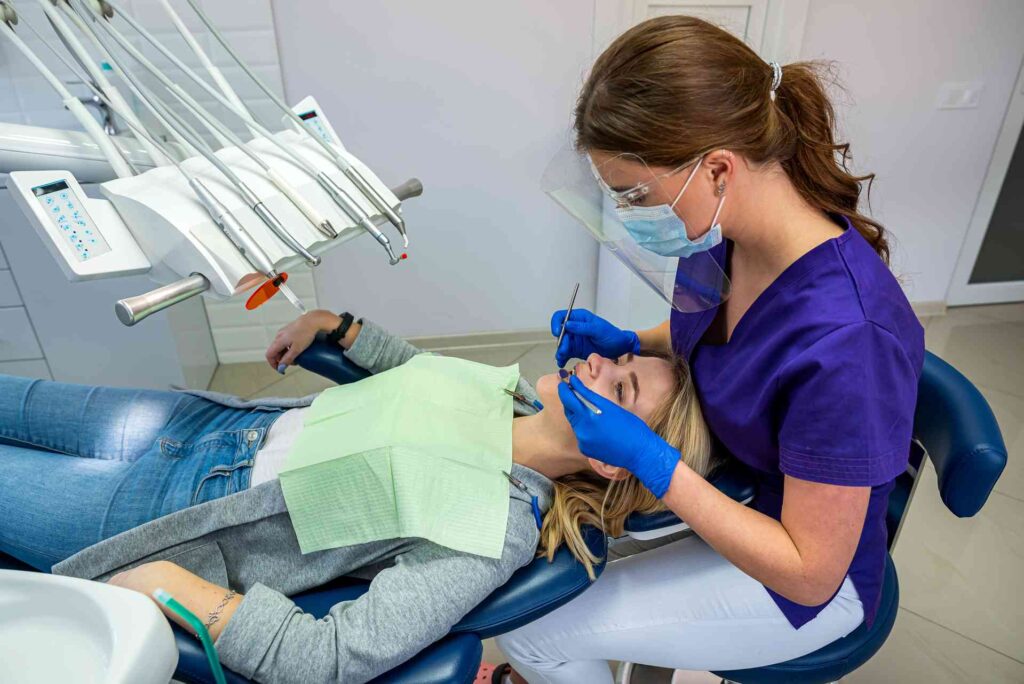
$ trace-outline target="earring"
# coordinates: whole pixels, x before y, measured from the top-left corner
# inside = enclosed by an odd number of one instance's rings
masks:
[[[725,180],[721,181],[716,190],[716,196],[720,196],[724,194],[726,187]]]

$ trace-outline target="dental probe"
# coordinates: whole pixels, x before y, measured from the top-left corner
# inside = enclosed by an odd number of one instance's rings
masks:
[[[528,400],[525,395],[510,389],[504,388],[503,391],[519,402],[532,407],[539,411],[543,410],[543,404],[538,400]]]
[[[402,260],[395,255],[388,238],[374,224],[370,216],[332,179],[278,140],[270,131],[250,118],[246,112],[240,112],[218,91],[201,78],[135,21],[130,15],[121,12],[122,18],[150,43],[159,52],[194,82],[206,91],[210,96],[279,149],[316,180],[338,206],[354,221],[372,235],[388,254],[390,264],[395,265]],[[92,7],[84,0],[78,0],[78,5],[114,39],[122,49],[134,58],[165,86],[184,100],[194,102],[190,95],[167,77]]]
[[[556,353],[561,344],[563,338],[566,330],[566,326],[570,318],[579,288],[579,283],[576,283],[566,312],[556,344]],[[564,367],[564,363],[560,368]]]
[[[196,175],[186,171],[179,163],[172,161],[172,165],[181,173],[214,222],[239,253],[251,266],[267,278],[299,310],[305,312],[305,306],[285,283],[288,274],[278,273],[269,257],[228,210],[209,190]],[[126,124],[138,135],[146,137],[154,146],[163,151],[165,146],[128,118],[124,118],[119,108],[110,100],[92,82],[85,80],[86,85],[113,111],[124,119]],[[75,76],[80,76],[73,66],[51,46],[51,50]]]
[[[567,385],[569,389],[578,400],[587,408],[592,412],[598,415],[602,414],[601,410],[589,400],[583,396],[574,388],[569,380],[570,374],[575,375],[574,371],[571,373],[560,368],[559,373],[560,380]]]
[[[396,227],[403,238],[405,247],[408,247],[408,239],[405,222],[402,218],[345,157],[333,146],[318,136],[311,134],[305,122],[282,100],[280,96],[264,83],[239,56],[216,27],[209,19],[195,0],[186,0],[209,31],[242,69],[278,108],[321,146],[331,157],[345,175],[376,208]]]

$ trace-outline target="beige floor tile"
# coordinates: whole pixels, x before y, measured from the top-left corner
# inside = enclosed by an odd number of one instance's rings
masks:
[[[537,345],[516,360],[520,367],[520,374],[534,385],[540,376],[557,371],[557,366],[554,359],[555,343],[551,342]]]
[[[253,362],[251,363],[235,363],[219,365],[211,381],[209,390],[242,396],[248,396],[282,379],[280,375],[265,362]]]
[[[1006,684],[1024,682],[1024,664],[1003,655],[906,610],[900,610],[895,626],[887,641],[871,660],[859,669],[841,680],[845,684],[875,684],[886,682],[905,684],[973,684],[980,681],[989,684]]]
[[[1004,321],[1009,321],[1024,322],[1024,303],[1012,303],[1008,304],[984,305],[980,306],[958,307],[949,311],[957,311],[966,310],[974,313]]]
[[[1024,398],[1013,395],[983,386],[977,387],[985,397],[994,412],[1007,448],[1008,456],[1007,466],[995,487],[995,491],[1024,501]]]
[[[993,492],[983,510],[972,518],[957,518],[945,508],[938,495],[936,474],[930,463],[925,469],[894,552],[901,588],[901,606],[1012,658],[1024,661],[1024,596],[1019,590],[1020,579],[1024,574],[1024,501]]]
[[[955,367],[977,385],[982,385],[1018,396],[1024,396],[1024,321],[1003,321],[969,307],[953,309],[945,316],[930,321],[926,331],[926,347]]]
[[[288,370],[285,377],[281,378],[276,382],[253,393],[247,398],[288,397],[300,397],[332,387],[336,385],[333,381],[303,369],[293,367]]]
[[[530,344],[514,344],[514,345],[459,349],[450,349],[439,352],[444,355],[464,359],[495,366],[507,366],[512,364],[520,357],[536,345]]]
[[[486,639],[482,641],[483,649],[483,654],[482,661],[496,665],[501,663],[508,662],[508,658],[501,652],[494,639]]]

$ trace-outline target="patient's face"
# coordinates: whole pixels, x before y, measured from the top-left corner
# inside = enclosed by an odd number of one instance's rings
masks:
[[[675,388],[674,372],[669,362],[658,357],[646,357],[627,354],[615,359],[605,358],[593,353],[586,360],[569,368],[585,386],[648,422],[656,409],[664,402]],[[541,377],[535,386],[545,409],[561,419],[565,429],[570,429],[562,408],[557,389],[560,378],[556,372]]]

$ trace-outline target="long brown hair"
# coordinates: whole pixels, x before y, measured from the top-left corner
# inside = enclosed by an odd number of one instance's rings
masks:
[[[665,506],[633,474],[619,481],[610,481],[588,470],[561,477],[554,482],[554,500],[543,521],[537,555],[545,555],[550,561],[563,543],[585,567],[591,579],[595,579],[593,564],[600,560],[590,552],[582,535],[582,526],[587,525],[603,528],[605,533],[614,537],[621,536],[627,516],[634,512],[647,513],[664,510]],[[674,388],[647,421],[650,427],[671,445],[680,450],[684,462],[702,476],[709,474],[713,466],[710,434],[703,419],[688,366],[681,358],[669,355],[654,354],[670,363],[675,383]]]
[[[750,47],[724,30],[697,18],[676,15],[654,18],[637,25],[615,40],[596,61],[575,105],[576,147],[636,155],[652,166],[677,167],[713,149],[730,149],[757,165],[778,162],[803,199],[818,210],[844,215],[888,265],[889,248],[882,225],[857,211],[862,185],[866,182],[868,193],[875,174],[856,176],[847,170],[850,144],[836,141],[834,110],[823,83],[833,81],[828,63],[800,62],[783,66],[781,83],[773,100],[770,96],[773,71]]]

